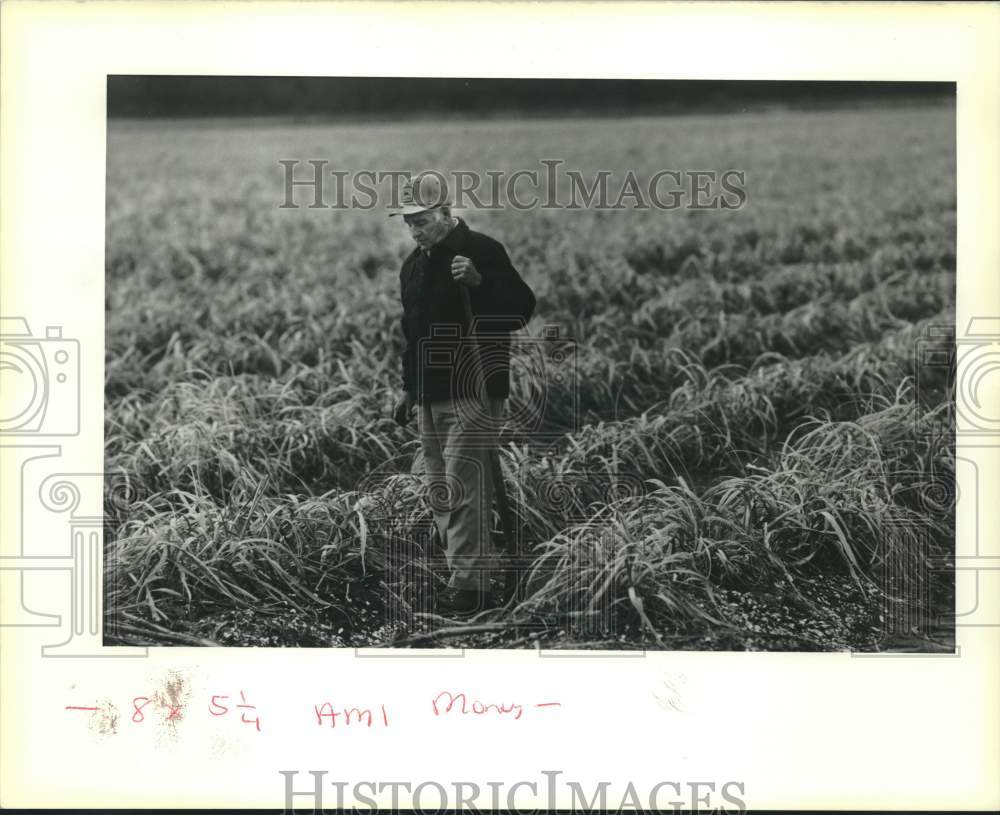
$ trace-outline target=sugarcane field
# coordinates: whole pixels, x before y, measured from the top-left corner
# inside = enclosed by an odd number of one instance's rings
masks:
[[[954,95],[826,101],[820,88],[808,101],[769,99],[605,114],[592,107],[491,115],[479,108],[454,115],[358,110],[344,116],[110,116],[107,135],[104,393],[104,641],[105,645],[881,652],[950,653],[954,647],[955,460],[954,361],[954,342],[956,286],[956,164]],[[470,434],[462,412],[490,397],[486,434]],[[456,359],[466,360],[471,384],[460,401]]]

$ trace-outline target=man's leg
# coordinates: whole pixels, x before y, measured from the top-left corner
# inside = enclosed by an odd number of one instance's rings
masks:
[[[447,427],[438,427],[435,423],[435,413],[430,402],[424,402],[419,406],[418,419],[418,427],[424,459],[425,479],[428,489],[429,502],[433,518],[443,547],[447,546],[447,535],[449,519],[449,510],[447,498],[447,481],[444,454],[444,446],[447,440]]]
[[[486,592],[489,588],[489,558],[492,552],[490,536],[492,515],[492,495],[493,491],[490,452],[495,449],[497,433],[502,419],[503,400],[491,399],[487,408],[468,400],[446,403],[435,407],[435,425],[448,428],[444,447],[445,479],[451,488],[446,543],[446,551],[452,571],[450,587]]]

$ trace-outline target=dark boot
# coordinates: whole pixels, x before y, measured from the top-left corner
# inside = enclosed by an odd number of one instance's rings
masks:
[[[438,610],[443,613],[468,614],[485,609],[487,605],[486,601],[487,597],[480,592],[473,589],[448,588],[440,594],[438,601]]]

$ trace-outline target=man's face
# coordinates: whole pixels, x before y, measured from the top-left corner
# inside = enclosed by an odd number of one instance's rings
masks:
[[[450,214],[441,208],[435,209],[411,215],[404,216],[404,220],[409,228],[412,237],[421,249],[429,249],[443,239],[451,229]]]

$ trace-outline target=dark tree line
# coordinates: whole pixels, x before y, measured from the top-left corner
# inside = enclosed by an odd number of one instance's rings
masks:
[[[755,109],[765,106],[822,107],[859,103],[954,100],[954,83],[908,82],[803,82],[564,79],[487,79],[173,76],[109,76],[108,81],[108,115],[120,117],[279,115],[308,116],[385,116],[445,112],[488,114],[567,112],[571,113],[666,113]]]

